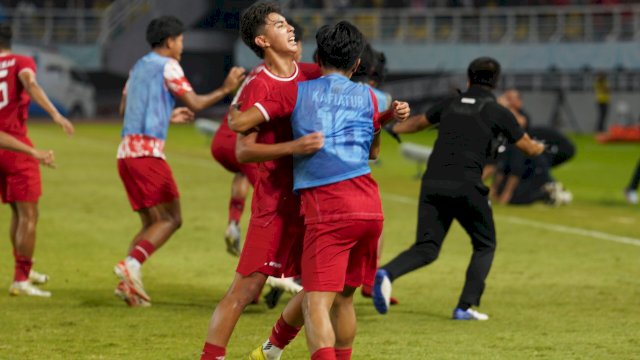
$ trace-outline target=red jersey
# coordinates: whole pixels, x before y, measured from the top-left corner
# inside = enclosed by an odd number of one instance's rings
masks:
[[[0,130],[16,136],[27,136],[26,122],[28,115],[28,108],[30,99],[23,86],[18,76],[22,71],[32,71],[35,75],[36,67],[34,60],[27,56],[12,54],[0,56]]]
[[[293,160],[290,155],[279,159],[258,163],[258,173],[252,203],[252,220],[264,223],[268,223],[277,210],[297,216],[299,212],[299,199],[293,193]],[[239,91],[236,101],[241,103],[240,111],[245,111],[259,101],[268,97],[270,93],[285,92],[296,92],[296,82],[315,79],[321,76],[320,68],[315,64],[301,63],[295,63],[295,71],[291,76],[285,78],[276,76],[264,65],[260,65],[253,70]],[[260,125],[257,137],[257,142],[267,144],[274,144],[292,140],[291,124],[288,118],[266,122]]]

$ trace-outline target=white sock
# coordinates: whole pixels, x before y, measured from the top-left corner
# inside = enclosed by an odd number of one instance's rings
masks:
[[[128,256],[125,260],[128,266],[135,270],[140,270],[140,269],[142,265],[138,260],[132,257]]]
[[[284,350],[272,344],[268,338],[263,345],[262,347],[263,353],[265,356],[267,360],[280,360],[283,351]]]

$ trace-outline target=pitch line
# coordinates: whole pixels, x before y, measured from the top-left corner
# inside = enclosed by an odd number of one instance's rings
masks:
[[[496,218],[510,223],[542,229],[544,230],[593,238],[601,240],[636,246],[640,247],[640,239],[615,235],[603,232],[568,226],[530,220],[513,216],[509,216],[495,215]],[[388,193],[383,193],[381,198],[404,204],[417,204],[417,196],[415,199],[411,197]]]

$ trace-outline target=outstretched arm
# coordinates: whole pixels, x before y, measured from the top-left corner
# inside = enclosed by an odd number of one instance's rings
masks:
[[[409,117],[406,121],[396,123],[393,127],[393,132],[400,134],[405,133],[414,133],[422,130],[432,125],[424,114]]]
[[[74,128],[71,122],[66,118],[60,114],[36,80],[35,72],[28,70],[26,71],[21,71],[18,76],[24,88],[30,97],[41,107],[46,111],[53,120],[56,123],[62,127],[65,133],[71,136],[74,132]]]
[[[38,160],[42,164],[50,167],[54,167],[54,155],[52,150],[44,151],[36,149],[28,145],[21,142],[14,137],[4,132],[0,131],[0,148],[13,151],[21,152],[30,155]]]
[[[178,97],[188,108],[195,112],[197,112],[209,107],[218,102],[237,89],[245,78],[245,72],[244,68],[238,67],[233,67],[230,71],[221,87],[207,94],[201,95],[196,94],[194,91],[188,91]]]
[[[236,143],[236,157],[240,163],[261,162],[272,160],[291,155],[306,155],[314,153],[321,149],[324,143],[324,136],[319,132],[312,133],[291,141],[273,144],[264,144],[256,142],[257,136],[257,132],[252,132],[246,135],[239,134]]]

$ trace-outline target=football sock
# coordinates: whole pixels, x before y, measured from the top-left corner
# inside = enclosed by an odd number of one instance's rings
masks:
[[[18,255],[14,252],[15,262],[14,281],[18,282],[27,281],[29,278],[29,274],[31,270],[32,266],[32,259],[28,257]]]
[[[130,257],[138,261],[141,266],[152,254],[155,250],[155,246],[147,240],[141,240],[135,245],[129,254],[129,258]]]
[[[294,327],[286,323],[281,314],[281,316],[272,329],[272,333],[269,339],[271,343],[280,349],[284,349],[297,335],[301,328],[299,327]]]
[[[311,360],[337,360],[335,351],[333,347],[326,347],[324,348],[319,349],[311,355]]]
[[[222,347],[208,343],[205,343],[200,359],[201,360],[224,360],[226,351],[224,347]]]
[[[335,348],[335,350],[336,360],[350,360],[351,358],[352,352],[352,348],[345,348],[341,349]]]
[[[229,222],[233,221],[237,224],[239,223],[244,209],[245,203],[245,199],[243,198],[231,198],[229,204]]]

